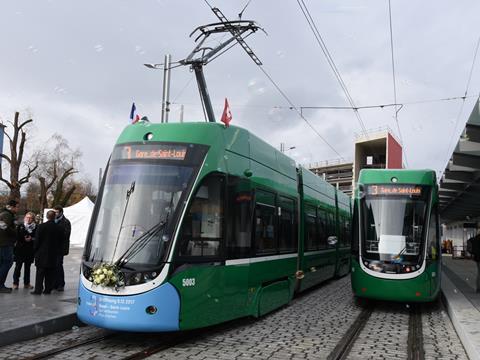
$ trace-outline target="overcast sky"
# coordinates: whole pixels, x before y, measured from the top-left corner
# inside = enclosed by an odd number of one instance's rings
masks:
[[[52,133],[58,132],[68,139],[71,145],[81,149],[86,174],[96,183],[99,168],[104,168],[116,138],[128,123],[131,104],[135,100],[138,113],[149,117],[152,122],[160,122],[161,105],[162,71],[148,70],[142,63],[161,63],[168,52],[175,61],[185,58],[195,46],[189,34],[195,27],[218,21],[205,2],[198,0],[83,0],[2,0],[0,4],[0,118],[4,123],[12,119],[15,111],[34,119],[35,127],[29,150],[41,146]],[[391,0],[398,103],[464,96],[480,31],[478,19],[480,4],[479,0],[421,1]],[[305,0],[306,4],[357,106],[393,103],[393,93],[388,8],[387,0],[337,0],[319,1]],[[299,117],[260,70],[240,47],[235,47],[205,67],[205,74],[214,109],[219,119],[225,96],[230,101],[234,124],[248,129],[277,148],[281,142],[294,149],[287,153],[302,164],[339,158]],[[252,0],[241,18],[256,20],[269,35],[257,32],[246,40],[263,63],[265,69],[296,106],[345,106],[349,105],[295,0]],[[398,117],[409,167],[442,170],[480,91],[480,60],[478,57],[461,115],[461,100],[404,105]],[[324,138],[345,158],[352,159],[354,137],[361,129],[354,112],[347,110],[305,110],[304,115]],[[178,67],[171,74],[171,121],[178,121],[180,104],[185,106],[185,121],[204,121],[194,76],[187,67]],[[360,110],[367,129],[389,126],[398,137],[393,108]],[[236,19],[248,0],[211,1],[230,19]]]

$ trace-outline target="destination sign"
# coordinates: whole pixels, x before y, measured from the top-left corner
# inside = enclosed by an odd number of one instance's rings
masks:
[[[422,196],[422,187],[417,185],[409,185],[407,184],[403,185],[369,185],[367,188],[367,195],[374,196],[402,195],[408,196],[412,195],[417,196]]]
[[[136,160],[141,159],[176,160],[181,161],[185,159],[187,152],[187,147],[182,145],[164,144],[131,144],[129,145],[122,145],[115,148],[112,157],[113,160],[128,159]]]

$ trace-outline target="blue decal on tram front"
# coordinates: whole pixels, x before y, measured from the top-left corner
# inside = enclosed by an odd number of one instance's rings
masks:
[[[179,330],[179,321],[180,299],[177,291],[171,284],[166,283],[157,288],[144,293],[133,295],[108,295],[95,293],[85,287],[80,280],[79,289],[79,293],[80,303],[77,309],[78,318],[83,322],[92,325],[116,330],[133,331],[170,331]],[[147,308],[151,306],[156,307],[156,312],[152,314],[147,313]]]

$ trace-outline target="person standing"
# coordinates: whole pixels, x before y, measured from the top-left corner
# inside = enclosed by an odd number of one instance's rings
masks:
[[[30,283],[30,269],[34,259],[34,241],[36,229],[35,216],[32,212],[28,212],[24,218],[24,223],[18,226],[17,231],[17,241],[14,250],[15,267],[13,277],[13,289],[18,289],[22,266],[24,267],[24,286],[27,290],[33,288]]]
[[[18,210],[18,202],[15,200],[10,200],[3,211],[0,214],[0,293],[9,293],[13,290],[5,286],[5,282],[9,271],[13,263],[13,251],[16,240],[16,226],[15,224],[16,214]]]
[[[471,239],[472,241],[472,251],[473,259],[476,263],[477,268],[476,287],[476,292],[480,294],[480,234],[477,235]]]
[[[63,252],[62,246],[64,242],[64,234],[62,228],[55,223],[55,212],[51,210],[47,212],[47,222],[39,225],[36,232],[36,238],[34,244],[36,272],[35,287],[31,294],[35,295],[46,294],[50,294],[54,286],[58,261]]]
[[[58,291],[64,291],[65,281],[64,270],[63,266],[64,256],[69,254],[70,239],[71,229],[71,224],[69,220],[65,217],[63,211],[63,206],[58,205],[54,207],[54,209],[56,215],[55,219],[55,223],[59,225],[62,229],[64,234],[64,241],[62,245],[62,254],[58,257],[54,287]]]

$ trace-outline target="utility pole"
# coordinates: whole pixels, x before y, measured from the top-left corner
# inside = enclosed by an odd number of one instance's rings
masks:
[[[164,60],[164,64],[145,64],[143,65],[151,69],[159,69],[163,66],[164,73],[163,82],[162,104],[161,117],[161,123],[168,123],[168,118],[170,110],[170,103],[169,99],[170,95],[170,84],[171,62],[171,54],[166,54]]]
[[[164,67],[163,90],[162,104],[161,123],[168,123],[168,117],[170,109],[169,107],[170,103],[169,101],[170,89],[170,75],[171,71],[170,67],[171,61],[171,55],[165,55],[164,63]]]
[[[180,123],[183,123],[184,113],[184,106],[185,105],[181,104],[180,109]]]

